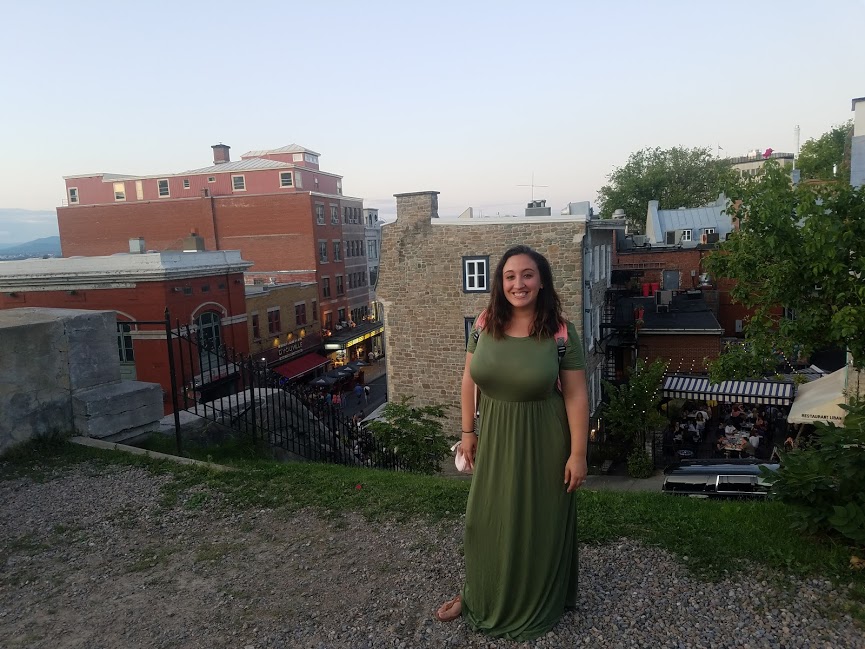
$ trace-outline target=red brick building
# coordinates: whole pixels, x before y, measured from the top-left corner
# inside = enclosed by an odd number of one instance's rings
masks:
[[[239,161],[230,161],[228,145],[213,145],[214,165],[181,173],[141,176],[100,173],[65,177],[67,196],[64,206],[57,209],[63,256],[107,255],[126,250],[129,238],[142,237],[153,250],[177,250],[192,232],[201,237],[207,250],[239,250],[242,258],[254,263],[247,276],[247,282],[272,283],[310,281],[318,283],[318,305],[325,334],[341,322],[360,322],[372,311],[361,199],[342,195],[342,177],[319,169],[319,153],[295,145],[243,154]]]
[[[0,309],[27,307],[44,307],[116,311],[120,329],[118,333],[118,350],[123,378],[158,383],[162,386],[166,414],[171,412],[170,377],[164,329],[154,326],[123,325],[123,321],[161,321],[167,307],[173,323],[192,324],[203,338],[223,344],[241,353],[249,353],[243,272],[250,266],[237,251],[212,251],[208,252],[169,252],[52,259],[33,259],[3,262],[0,266]]]

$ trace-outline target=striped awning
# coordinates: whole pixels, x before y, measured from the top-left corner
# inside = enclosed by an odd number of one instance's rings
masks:
[[[662,390],[662,397],[711,401],[790,406],[792,402],[795,390],[794,383],[762,380],[726,381],[712,385],[707,377],[699,377],[673,374],[666,377]]]

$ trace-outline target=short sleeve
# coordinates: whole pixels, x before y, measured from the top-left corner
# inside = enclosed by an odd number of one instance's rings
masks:
[[[467,353],[474,353],[477,345],[477,340],[478,334],[476,329],[473,324],[468,337],[466,348]]]
[[[568,321],[567,325],[568,337],[565,354],[560,363],[560,369],[565,370],[581,370],[585,369],[585,361],[581,339],[577,334],[576,330],[572,322]]]

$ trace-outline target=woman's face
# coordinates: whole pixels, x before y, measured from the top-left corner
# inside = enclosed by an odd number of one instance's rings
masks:
[[[503,269],[503,287],[506,298],[515,309],[534,309],[537,301],[539,291],[542,287],[539,271],[535,262],[530,256],[523,254],[511,256],[507,261]]]

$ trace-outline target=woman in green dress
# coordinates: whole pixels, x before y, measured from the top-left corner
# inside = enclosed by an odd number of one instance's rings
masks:
[[[525,245],[506,250],[496,269],[483,325],[478,336],[470,335],[461,387],[462,434],[461,447],[474,473],[467,506],[464,545],[466,579],[461,593],[435,611],[438,619],[446,622],[463,616],[470,627],[489,635],[523,641],[537,638],[551,629],[567,607],[577,606],[577,552],[575,490],[582,485],[587,474],[588,399],[581,343],[573,325],[567,321],[568,338],[564,355],[560,357],[555,334],[564,322],[548,259]],[[476,385],[481,393],[479,431],[474,430]]]

